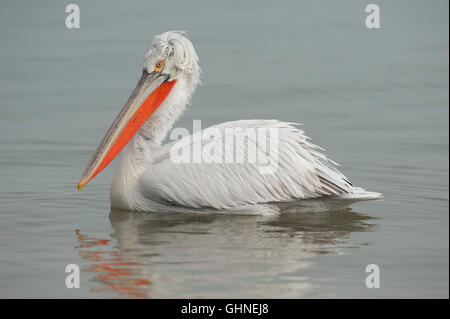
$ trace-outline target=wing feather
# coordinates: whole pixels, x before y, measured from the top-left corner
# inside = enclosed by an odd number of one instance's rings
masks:
[[[154,161],[141,177],[139,182],[143,195],[150,200],[190,207],[199,208],[209,207],[221,209],[251,204],[292,201],[302,199],[318,198],[323,196],[334,195],[351,194],[355,189],[345,176],[336,169],[336,163],[330,160],[320,151],[324,150],[309,142],[303,131],[298,128],[298,124],[282,122],[275,120],[241,120],[219,124],[206,129],[195,137],[191,136],[188,143],[191,147],[196,138],[201,140],[202,146],[214,146],[210,143],[219,143],[221,147],[232,149],[234,156],[245,155],[247,150],[252,147],[258,152],[262,152],[272,160],[278,162],[278,167],[273,174],[262,174],[257,163],[174,163],[170,157],[170,150],[174,143],[166,145],[162,148]],[[232,141],[225,139],[211,138],[213,132],[218,130],[224,134],[226,128],[273,128],[278,130],[278,150],[276,157],[263,146],[258,144],[256,140],[245,135],[234,132],[236,140],[240,141],[245,148],[229,145]]]

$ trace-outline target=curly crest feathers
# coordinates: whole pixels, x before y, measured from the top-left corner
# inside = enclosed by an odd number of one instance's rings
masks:
[[[170,71],[174,72],[175,77],[184,77],[188,84],[195,88],[196,85],[200,83],[200,75],[201,71],[198,63],[199,61],[198,56],[191,42],[187,37],[185,31],[168,31],[155,37],[149,51],[145,56],[144,61],[144,65],[148,71],[152,71],[154,64],[159,60],[164,60],[168,66],[174,68]]]

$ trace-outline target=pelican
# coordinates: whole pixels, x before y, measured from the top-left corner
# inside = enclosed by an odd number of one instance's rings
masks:
[[[355,186],[336,168],[337,164],[329,159],[322,153],[323,149],[311,143],[297,124],[273,120],[243,120],[227,122],[210,127],[200,132],[206,134],[195,134],[204,147],[219,141],[211,137],[211,132],[224,132],[232,128],[237,140],[245,138],[245,129],[270,129],[277,132],[276,169],[269,173],[262,173],[256,162],[237,163],[203,162],[177,163],[171,156],[174,143],[161,145],[174,123],[184,111],[200,79],[199,59],[193,46],[183,31],[170,31],[155,37],[144,59],[143,71],[135,89],[100,143],[86,167],[78,184],[79,191],[121,152],[121,157],[114,171],[110,193],[111,207],[119,210],[138,211],[183,211],[190,210],[245,211],[276,211],[286,205],[302,205],[306,200],[331,199],[335,202],[351,203],[361,200],[381,199],[381,193],[370,192]],[[246,152],[245,147],[252,152],[268,154],[266,145],[247,138],[245,143],[238,144],[220,141],[234,155]],[[187,143],[194,143],[195,138],[188,136]]]

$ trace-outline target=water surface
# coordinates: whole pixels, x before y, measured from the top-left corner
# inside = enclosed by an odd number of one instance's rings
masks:
[[[138,1],[134,2],[80,0],[81,29],[65,29],[65,3],[54,1],[27,2],[3,0],[0,12],[0,297],[84,297],[89,298],[144,297],[286,297],[290,298],[351,297],[359,298],[428,297],[448,297],[448,101],[448,1],[379,1],[382,19],[379,31],[365,28],[365,1],[288,2],[279,4],[159,2]],[[346,210],[318,213],[284,214],[277,216],[240,216],[201,214],[144,214],[110,211],[109,188],[114,162],[79,193],[75,186],[93,150],[130,94],[140,74],[142,58],[154,35],[173,29],[187,30],[198,52],[203,73],[202,82],[183,118],[175,125],[192,129],[192,119],[201,119],[204,126],[237,119],[272,118],[303,123],[303,128],[315,143],[327,149],[327,156],[342,164],[341,170],[354,184],[384,194],[384,201],[358,203]],[[65,289],[65,266],[74,263],[81,267],[81,289]],[[365,266],[374,263],[381,268],[381,288],[367,290]]]

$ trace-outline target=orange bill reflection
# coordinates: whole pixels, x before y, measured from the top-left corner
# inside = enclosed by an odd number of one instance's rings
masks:
[[[101,293],[114,293],[118,294],[122,297],[137,298],[148,298],[147,287],[152,284],[150,281],[139,277],[136,273],[135,269],[140,265],[136,262],[126,260],[120,256],[118,250],[108,250],[111,240],[92,237],[81,234],[79,229],[75,230],[77,238],[78,245],[74,247],[79,250],[80,256],[84,259],[93,263],[86,269],[82,270],[88,272],[97,273],[93,280],[100,282],[103,287],[96,289],[91,289],[92,292]]]

